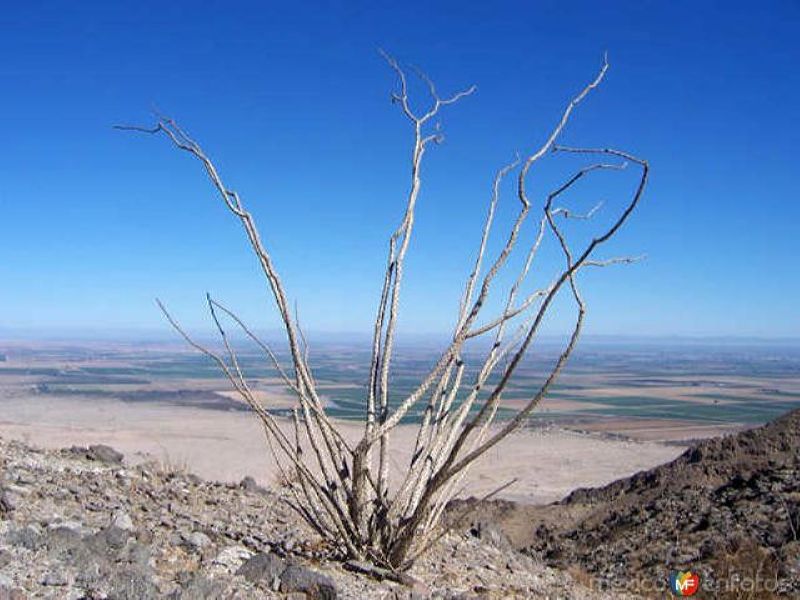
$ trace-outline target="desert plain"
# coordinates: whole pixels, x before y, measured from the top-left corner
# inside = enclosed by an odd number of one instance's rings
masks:
[[[670,362],[652,351],[613,348],[581,355],[526,425],[474,465],[459,495],[480,497],[512,481],[498,496],[527,503],[545,503],[560,499],[576,488],[602,485],[674,459],[694,440],[741,430],[800,404],[800,382],[793,353],[778,362],[771,353],[759,362],[748,359],[744,368],[735,360],[697,362],[690,354],[698,349],[674,353]],[[260,423],[207,361],[176,346],[132,344],[7,343],[0,351],[0,437],[18,439],[49,448],[102,443],[116,447],[133,463],[154,459],[169,467],[187,470],[207,479],[232,483],[250,475],[265,486],[275,483],[280,477],[266,446]],[[351,348],[335,347],[320,351],[317,379],[345,438],[356,441],[363,431],[358,416],[364,354]],[[288,430],[292,427],[284,415],[293,403],[287,389],[254,358],[250,365],[260,398]],[[400,425],[392,437],[391,466],[394,476],[404,473],[417,431],[413,419]],[[534,365],[517,379],[503,405],[506,414],[522,405],[536,382]],[[421,372],[432,351],[422,349],[398,358],[398,387]]]

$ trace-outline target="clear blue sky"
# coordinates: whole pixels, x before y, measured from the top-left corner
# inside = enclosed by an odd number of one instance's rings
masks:
[[[0,331],[154,331],[166,328],[152,300],[160,295],[191,328],[204,323],[203,294],[208,289],[260,328],[276,324],[241,231],[216,201],[198,165],[159,139],[112,131],[114,122],[148,123],[152,105],[180,120],[201,142],[254,213],[309,330],[366,331],[375,310],[388,233],[399,218],[407,186],[410,130],[388,98],[394,78],[375,50],[382,46],[402,60],[422,66],[446,92],[476,82],[478,93],[442,115],[447,142],[433,150],[426,165],[418,232],[411,249],[401,326],[412,333],[448,330],[495,169],[512,156],[540,144],[565,103],[595,72],[605,49],[613,65],[603,88],[582,107],[563,139],[572,144],[621,146],[650,160],[654,173],[643,205],[608,253],[648,254],[645,262],[584,277],[591,334],[800,336],[798,259],[800,211],[796,157],[800,142],[800,4],[778,0],[771,2],[621,2],[419,3],[335,2],[320,4],[245,2],[7,2],[0,15],[2,155],[0,171]],[[582,203],[618,189],[600,179],[595,192],[587,185]],[[545,168],[541,186],[556,176]]]

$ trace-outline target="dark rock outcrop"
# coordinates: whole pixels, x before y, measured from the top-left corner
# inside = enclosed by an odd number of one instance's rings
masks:
[[[595,489],[577,489],[561,502],[546,506],[524,506],[502,501],[481,504],[472,502],[477,518],[497,524],[518,548],[559,568],[576,569],[589,575],[597,584],[610,586],[638,578],[663,584],[671,571],[690,569],[700,573],[707,586],[727,584],[736,579],[760,577],[773,592],[798,597],[800,590],[800,411],[794,411],[764,426],[729,436],[702,441],[669,463]]]

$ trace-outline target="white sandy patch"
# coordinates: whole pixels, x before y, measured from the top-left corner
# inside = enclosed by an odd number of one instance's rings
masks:
[[[19,439],[50,448],[105,443],[123,451],[131,462],[143,460],[145,454],[174,466],[185,466],[204,478],[223,481],[238,481],[248,474],[265,484],[276,482],[277,472],[266,449],[262,428],[254,416],[244,412],[230,412],[146,403],[133,404],[93,398],[0,394],[0,436]],[[563,431],[525,431],[515,434],[485,455],[473,468],[463,495],[483,495],[515,477],[519,481],[499,496],[529,502],[548,502],[562,497],[577,487],[601,485],[676,458],[683,448],[652,442],[618,441]],[[392,435],[392,466],[395,478],[405,472],[416,434],[414,426],[399,426]],[[345,437],[354,441],[362,433],[361,425],[353,422],[339,422]],[[291,424],[283,423],[288,433]]]

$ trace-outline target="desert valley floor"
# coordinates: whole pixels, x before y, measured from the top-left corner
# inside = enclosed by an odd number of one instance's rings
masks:
[[[516,478],[501,496],[529,503],[553,502],[577,487],[601,485],[678,457],[690,441],[755,426],[800,405],[800,354],[792,347],[763,348],[746,346],[723,349],[693,345],[598,346],[590,344],[576,356],[559,383],[524,428],[475,466],[463,494],[480,495]],[[105,443],[123,450],[129,457],[154,458],[168,465],[185,467],[211,480],[237,481],[248,474],[267,485],[276,477],[257,422],[208,360],[175,344],[18,342],[0,348],[0,436],[28,441],[51,448],[74,444]],[[348,344],[327,344],[312,354],[316,377],[331,411],[350,439],[359,436],[367,352]],[[259,355],[243,354],[242,363],[267,408],[281,415],[291,407],[292,397]],[[410,388],[435,358],[435,347],[405,348],[398,355],[393,376],[399,398]],[[544,351],[521,370],[504,401],[501,416],[521,405],[538,383],[549,353]],[[413,414],[394,436],[392,457],[395,473],[406,464],[415,431]]]

